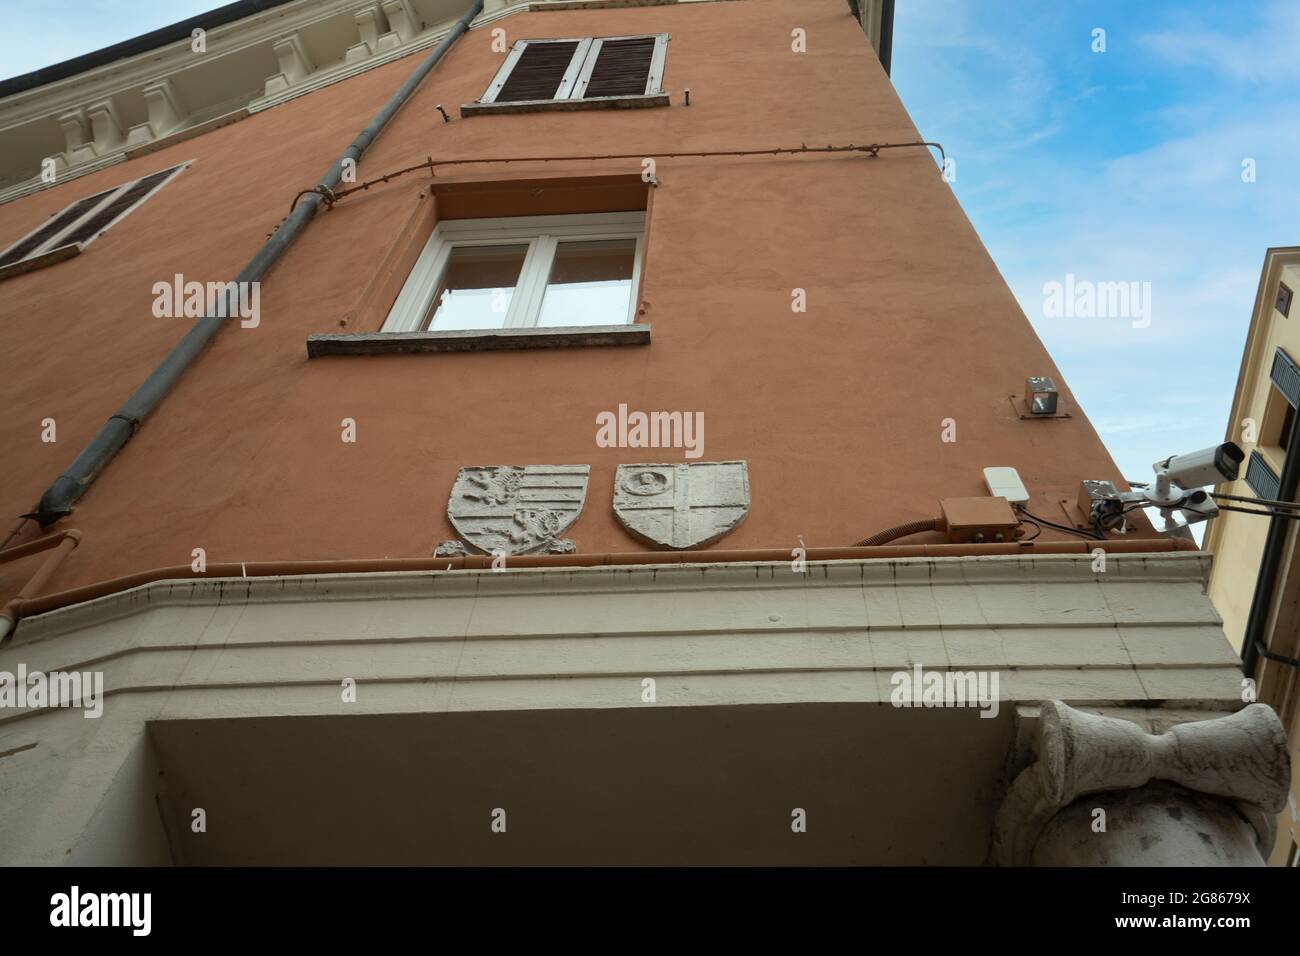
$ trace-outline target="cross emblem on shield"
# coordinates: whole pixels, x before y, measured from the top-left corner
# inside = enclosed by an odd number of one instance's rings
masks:
[[[747,514],[750,503],[747,463],[743,461],[620,465],[616,471],[613,508],[621,523],[637,537],[662,547],[680,550],[712,543],[733,530]]]

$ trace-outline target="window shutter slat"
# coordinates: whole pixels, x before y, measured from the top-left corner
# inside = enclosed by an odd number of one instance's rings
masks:
[[[1300,369],[1284,350],[1278,348],[1276,352],[1270,375],[1272,381],[1287,400],[1293,407],[1300,408]]]
[[[143,178],[79,226],[65,238],[65,243],[86,242],[109,225],[121,214],[128,209],[169,176],[174,170],[168,169]]]
[[[511,102],[553,99],[570,65],[579,44],[575,42],[532,42],[528,43],[506,82],[495,98],[495,102]]]
[[[645,93],[650,68],[656,42],[654,37],[641,37],[627,40],[608,40],[603,42],[584,96],[591,97],[640,95]]]
[[[113,189],[77,201],[50,220],[33,234],[13,247],[0,258],[0,267],[6,266],[26,258],[37,249],[102,201]],[[75,240],[67,239],[68,244]]]
[[[1277,500],[1280,494],[1280,478],[1257,451],[1252,451],[1245,477],[1246,482],[1258,497],[1273,500]]]

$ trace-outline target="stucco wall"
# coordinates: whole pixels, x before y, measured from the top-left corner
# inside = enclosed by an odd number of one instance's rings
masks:
[[[408,179],[352,197],[319,216],[263,283],[260,327],[225,329],[64,522],[85,531],[85,542],[49,586],[68,587],[146,568],[187,562],[197,546],[212,560],[422,556],[451,534],[444,508],[457,467],[468,464],[591,463],[587,509],[569,534],[584,552],[640,549],[609,509],[616,464],[680,458],[681,451],[597,448],[595,415],[617,409],[703,411],[706,460],[748,459],[753,509],[722,548],[846,545],[883,527],[935,514],[939,497],[984,494],[983,466],[1017,466],[1041,512],[1060,520],[1059,497],[1074,497],[1079,479],[1120,477],[925,149],[862,157],[660,160],[642,297],[654,340],[648,347],[306,360],[307,334],[337,331],[410,208],[418,181]],[[411,56],[178,145],[0,207],[0,242],[9,242],[75,198],[186,159],[195,165],[74,260],[4,282],[0,302],[0,439],[7,465],[0,506],[11,517],[25,512],[191,323],[151,316],[152,284],[178,273],[202,281],[231,279],[286,213],[294,193],[314,182],[418,61]],[[669,108],[473,117],[444,125],[432,107],[476,100],[501,62],[486,28],[463,37],[367,155],[358,173],[370,177],[429,157],[729,149],[916,140],[918,134],[843,0],[747,0],[740,2],[535,13],[497,20],[511,38],[669,32]],[[439,181],[639,172],[638,162],[481,166],[438,173]],[[1008,399],[1031,373],[1055,377],[1070,420],[1021,421]],[[808,53],[790,52],[794,27],[807,30]],[[340,441],[342,418],[356,419],[358,442]],[[41,421],[56,419],[58,442],[41,443]],[[791,313],[792,289],[806,289],[807,313]],[[956,443],[940,441],[944,418],[956,419]],[[17,570],[0,584],[10,594],[20,582]]]

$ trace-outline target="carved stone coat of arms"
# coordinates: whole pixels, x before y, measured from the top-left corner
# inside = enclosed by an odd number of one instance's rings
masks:
[[[750,504],[747,465],[745,461],[660,464],[633,464],[617,466],[613,506],[618,519],[633,534],[653,544],[672,549],[687,549],[716,541],[735,528],[746,515]]]
[[[528,465],[524,466],[477,466],[460,468],[447,505],[449,520],[463,540],[465,553],[521,555],[535,553],[569,553],[575,550],[572,542],[560,537],[576,520],[584,504],[590,469],[590,465]],[[459,542],[444,542],[435,553],[441,555],[457,554]]]

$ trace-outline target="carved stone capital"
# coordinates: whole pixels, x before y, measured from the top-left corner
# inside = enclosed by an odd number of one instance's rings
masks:
[[[1285,731],[1272,709],[1256,702],[1229,716],[1179,725],[1161,735],[1151,735],[1130,721],[1080,712],[1059,701],[1045,701],[1041,707],[1035,762],[1014,779],[995,820],[993,859],[998,865],[1028,865],[1035,862],[1035,847],[1054,818],[1082,796],[1095,793],[1138,790],[1161,780],[1190,792],[1188,799],[1219,798],[1250,824],[1260,856],[1268,855],[1274,838],[1273,816],[1284,807],[1291,777]],[[1169,814],[1169,825],[1177,827],[1181,812]],[[1156,787],[1166,797],[1177,788]]]

